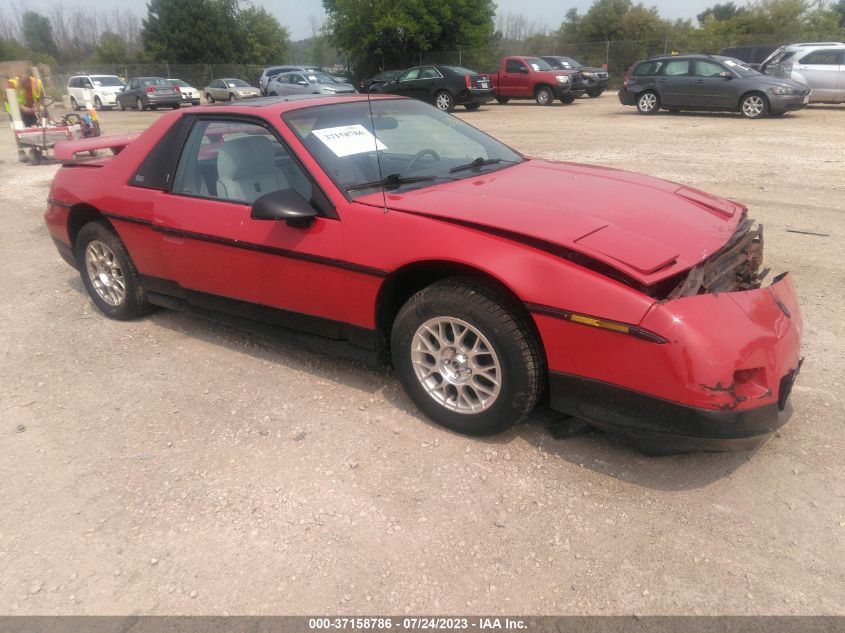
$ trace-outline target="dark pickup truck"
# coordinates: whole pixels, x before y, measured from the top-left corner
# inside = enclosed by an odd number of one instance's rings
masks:
[[[501,104],[507,103],[510,99],[535,99],[539,105],[551,105],[556,98],[567,105],[586,92],[580,73],[574,70],[555,70],[546,62],[538,57],[510,56],[500,60],[498,71],[490,74],[497,101]]]

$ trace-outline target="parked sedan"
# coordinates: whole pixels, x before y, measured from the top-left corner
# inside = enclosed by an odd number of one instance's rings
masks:
[[[805,85],[789,79],[769,77],[732,58],[712,55],[658,57],[635,63],[623,78],[623,87],[618,94],[620,102],[624,105],[636,106],[640,114],[654,114],[662,108],[671,111],[687,109],[740,111],[746,118],[757,119],[769,114],[778,115],[805,107],[810,99],[811,90]]]
[[[401,70],[386,70],[370,78],[361,81],[361,92],[366,93],[379,93],[383,92],[384,86],[388,83],[395,80],[403,71]]]
[[[327,95],[344,94],[353,94],[357,92],[352,84],[339,82],[323,72],[290,72],[281,74],[270,80],[267,87],[268,96],[282,96],[312,94],[323,94]]]
[[[240,79],[234,78],[214,79],[204,90],[205,98],[208,103],[213,103],[216,101],[228,101],[232,102],[243,99],[260,97],[261,93],[259,89],[252,86]]]
[[[525,157],[463,121],[418,101],[381,95],[275,99],[167,114],[141,134],[61,142],[55,156],[70,163],[77,152],[110,147],[115,156],[91,166],[76,161],[55,172],[45,222],[60,254],[77,269],[94,304],[106,317],[136,319],[155,306],[174,308],[267,333],[298,330],[325,349],[378,363],[389,358],[408,394],[421,411],[448,428],[472,435],[496,434],[521,420],[544,398],[553,409],[666,450],[739,450],[759,445],[787,420],[781,414],[800,366],[801,315],[792,279],[786,272],[764,287],[762,228],[754,225],[743,205],[665,180],[599,167]]]
[[[199,90],[191,86],[187,83],[180,79],[169,79],[168,81],[174,86],[178,88],[182,98],[183,103],[196,106],[201,103]]]
[[[159,77],[138,77],[130,80],[116,96],[117,107],[121,110],[132,108],[140,110],[150,109],[154,110],[160,107],[178,108],[181,104],[182,98],[178,88],[172,85],[167,79]]]
[[[594,98],[598,97],[606,90],[609,85],[609,75],[606,69],[594,67],[587,67],[570,57],[564,56],[542,56],[541,59],[547,62],[553,69],[560,70],[572,70],[576,72],[585,88],[588,96]]]
[[[496,98],[490,77],[462,67],[438,65],[411,67],[402,73],[393,81],[385,83],[381,92],[406,96],[421,100],[432,104],[439,109],[448,112],[452,111],[456,105],[462,105],[468,110],[476,110],[483,104]]]

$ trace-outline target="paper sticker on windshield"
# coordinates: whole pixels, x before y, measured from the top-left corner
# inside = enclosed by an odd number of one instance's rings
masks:
[[[373,151],[374,147],[381,151],[388,149],[385,145],[376,139],[372,133],[359,124],[315,130],[311,132],[324,143],[336,156],[341,157]]]

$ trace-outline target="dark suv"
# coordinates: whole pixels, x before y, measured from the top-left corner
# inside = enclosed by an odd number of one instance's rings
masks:
[[[810,88],[796,81],[766,76],[733,58],[713,55],[684,55],[656,57],[636,63],[628,71],[623,80],[623,88],[618,92],[621,104],[635,106],[641,114],[654,114],[662,108],[671,111],[688,110],[719,110],[740,111],[746,118],[756,119],[768,115],[781,115],[788,111],[802,108],[809,102]]]

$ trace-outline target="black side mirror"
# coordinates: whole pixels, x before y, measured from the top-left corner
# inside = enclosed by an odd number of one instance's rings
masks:
[[[295,191],[291,189],[284,189],[265,194],[258,198],[253,204],[250,218],[258,220],[284,220],[289,226],[297,228],[308,228],[317,216],[317,212],[308,201]]]
[[[731,79],[734,77],[733,73],[732,73],[728,71],[721,71],[718,76],[725,79]]]

